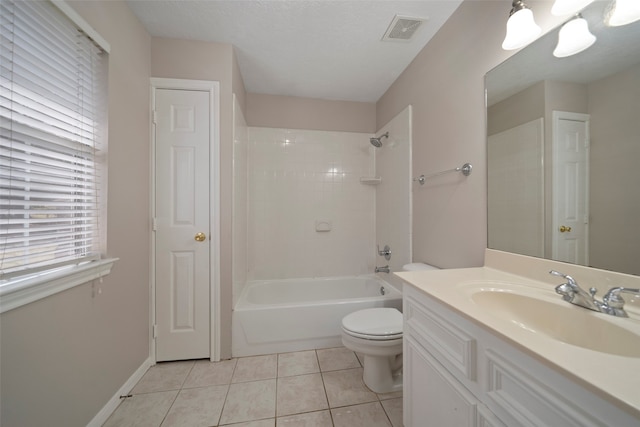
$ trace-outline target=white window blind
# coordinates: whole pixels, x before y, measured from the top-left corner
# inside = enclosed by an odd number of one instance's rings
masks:
[[[106,54],[50,2],[0,0],[0,280],[100,258],[105,246],[103,183],[106,172],[105,132],[106,116]]]

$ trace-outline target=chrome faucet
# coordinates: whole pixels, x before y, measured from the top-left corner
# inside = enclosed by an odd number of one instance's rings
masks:
[[[620,287],[614,287],[609,290],[603,297],[603,306],[601,311],[618,317],[628,317],[628,315],[623,308],[625,301],[620,295],[620,293],[629,293],[633,294],[640,295],[640,289],[636,289]]]
[[[555,289],[556,293],[560,294],[565,301],[595,311],[600,311],[598,307],[595,303],[594,296],[596,292],[596,288],[591,288],[588,293],[580,287],[572,277],[551,269],[549,273],[553,275],[565,278],[568,282],[558,285]]]
[[[376,266],[375,269],[375,273],[379,273],[382,272],[386,273],[390,273],[390,270],[388,264],[387,266],[379,267]]]
[[[625,293],[640,294],[640,289],[635,289],[620,287],[611,288],[604,296],[602,301],[598,301],[595,297],[597,291],[594,287],[590,288],[588,293],[578,285],[576,281],[571,276],[552,270],[548,273],[565,278],[568,282],[558,285],[555,289],[556,293],[560,294],[565,301],[591,310],[600,312],[618,317],[629,317],[623,307],[625,302],[619,293]]]

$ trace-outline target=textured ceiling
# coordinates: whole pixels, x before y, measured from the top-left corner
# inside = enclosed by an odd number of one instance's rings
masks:
[[[351,101],[376,102],[433,36],[460,4],[462,0],[431,0],[409,1],[361,0],[340,1],[334,0],[231,0],[227,1],[209,0],[156,0],[152,1],[128,0],[128,4],[152,36],[228,43],[234,45],[246,90],[251,93],[256,93]],[[382,38],[395,15],[400,15],[428,19],[420,27],[411,41],[382,42]]]

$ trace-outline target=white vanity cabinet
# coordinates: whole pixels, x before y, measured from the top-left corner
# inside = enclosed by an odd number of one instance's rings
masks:
[[[640,420],[611,402],[606,400],[563,373],[555,370],[551,364],[535,358],[511,342],[449,308],[424,292],[410,285],[404,285],[404,427],[570,427],[639,427]],[[606,366],[594,366],[594,369],[606,369]],[[636,371],[629,375],[639,375]]]

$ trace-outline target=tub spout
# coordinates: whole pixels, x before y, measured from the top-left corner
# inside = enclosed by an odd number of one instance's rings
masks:
[[[376,266],[375,269],[375,273],[379,273],[382,272],[386,273],[390,273],[390,270],[388,264],[387,266],[379,267]]]

